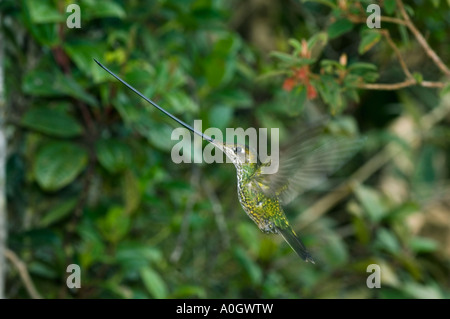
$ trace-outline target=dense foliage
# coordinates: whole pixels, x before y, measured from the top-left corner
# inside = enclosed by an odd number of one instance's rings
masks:
[[[450,294],[450,189],[448,183],[450,164],[450,143],[448,82],[450,11],[447,1],[381,1],[381,29],[369,29],[366,24],[368,1],[325,0],[317,1],[226,1],[212,0],[120,1],[80,0],[81,28],[67,28],[67,7],[72,1],[32,0],[12,1],[0,1],[5,52],[8,151],[7,174],[8,246],[25,264],[38,294],[45,298],[243,298],[247,297],[280,298],[448,298]],[[172,130],[177,124],[146,104],[95,64],[94,57],[188,124],[199,118],[206,127],[279,128],[282,140],[287,140],[309,116],[330,116],[335,129],[368,137],[363,149],[322,188],[305,194],[285,208],[289,219],[317,260],[316,264],[304,263],[279,237],[262,234],[243,211],[237,199],[235,168],[230,164],[174,164],[170,159]],[[7,273],[6,297],[27,298],[30,292],[12,262]],[[368,264],[381,265],[381,289],[369,289],[366,284]],[[78,264],[82,271],[80,289],[66,287],[67,265]],[[404,15],[423,36],[428,48],[419,40]],[[429,56],[430,50],[444,62],[444,68]],[[322,210],[325,197],[334,203]]]

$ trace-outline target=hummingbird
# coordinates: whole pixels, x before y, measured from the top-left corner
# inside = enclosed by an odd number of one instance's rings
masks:
[[[212,144],[224,153],[234,164],[237,174],[237,192],[240,203],[244,211],[263,233],[281,235],[288,244],[298,255],[301,259],[307,262],[315,263],[313,258],[290,224],[282,207],[288,204],[299,194],[317,186],[326,179],[328,175],[334,172],[348,160],[359,148],[361,140],[343,136],[337,137],[326,133],[326,126],[322,120],[306,128],[300,132],[291,144],[278,158],[275,163],[263,163],[255,150],[246,145],[219,141],[195,129],[170,113],[137,90],[95,59],[94,60],[97,64],[115,78],[147,102],[178,123]],[[278,166],[277,172],[272,174],[264,174],[262,170],[270,164],[274,164]]]

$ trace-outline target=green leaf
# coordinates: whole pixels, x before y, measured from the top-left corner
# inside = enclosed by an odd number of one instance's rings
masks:
[[[45,228],[59,221],[67,216],[75,207],[79,199],[75,198],[71,198],[73,199],[65,200],[61,203],[52,209],[47,213],[45,215],[41,220],[40,222],[40,226]]]
[[[386,13],[390,15],[394,13],[396,6],[396,1],[394,0],[384,0],[384,8],[386,12]]]
[[[358,50],[359,54],[363,54],[370,50],[375,44],[379,42],[381,38],[381,34],[379,32],[370,30],[370,31],[363,32],[361,41],[359,45]]]
[[[417,253],[426,253],[435,251],[439,248],[438,244],[435,240],[423,237],[417,236],[413,238],[412,238],[410,242],[410,246],[413,251]]]
[[[53,47],[57,46],[60,42],[60,38],[58,36],[58,24],[54,23],[38,24],[32,21],[30,10],[22,10],[22,15],[23,23],[26,28],[37,42],[44,46]],[[33,3],[39,1],[32,1]]]
[[[408,294],[414,298],[423,299],[439,299],[443,298],[442,294],[440,290],[437,286],[433,285],[425,285],[409,281],[403,285],[402,290],[403,291]]]
[[[35,130],[42,133],[58,137],[73,137],[81,135],[83,131],[82,127],[74,118],[67,114],[54,109],[39,107],[41,108],[31,108],[26,112],[21,121],[21,124],[28,128]]]
[[[77,83],[72,77],[64,74],[60,71],[55,69],[51,70],[41,68],[31,71],[26,75],[22,85],[22,88],[25,93],[36,96],[45,97],[53,97],[70,96],[81,100],[92,106],[96,106],[97,102],[94,97],[86,92],[84,88]]]
[[[340,19],[331,24],[328,28],[328,35],[330,39],[333,39],[342,35],[343,34],[348,32],[353,29],[354,24],[347,19]]]
[[[211,127],[216,127],[220,129],[224,129],[227,127],[231,120],[233,115],[233,111],[230,107],[223,105],[218,105],[214,106],[210,111],[208,115],[209,117],[209,123]]]
[[[31,21],[34,23],[46,23],[65,22],[66,18],[64,14],[62,14],[54,4],[53,0],[41,0],[37,1],[33,0],[26,0],[25,2],[28,13],[29,11]]]
[[[123,18],[126,16],[126,12],[117,2],[104,0],[82,0],[80,6],[84,19],[89,20],[96,18],[103,18],[112,17]]]
[[[217,87],[222,83],[224,78],[225,78],[226,68],[226,62],[223,58],[219,57],[211,57],[207,59],[206,68],[206,76],[208,83],[211,87]]]
[[[412,75],[417,82],[418,83],[420,84],[423,80],[423,76],[422,74],[418,72],[414,72]]]
[[[118,244],[115,257],[118,263],[122,265],[126,271],[137,271],[146,266],[150,263],[154,263],[156,264],[161,262],[163,257],[160,251],[155,248],[148,245],[144,243],[140,243],[127,241],[123,241]]]
[[[99,83],[103,81],[111,79],[110,75],[97,65],[93,58],[101,59],[106,51],[106,46],[104,43],[92,42],[82,42],[70,43],[64,43],[64,51],[68,54],[70,58],[76,65],[84,74],[92,77],[95,83]]]
[[[131,151],[127,145],[114,139],[101,139],[96,144],[96,150],[98,159],[101,165],[111,173],[116,173],[127,169],[131,162],[132,161],[130,155]]]
[[[406,217],[414,213],[420,212],[420,208],[416,203],[406,202],[397,207],[391,211],[386,216],[386,220],[391,221],[397,220],[398,221],[404,221]]]
[[[88,156],[85,149],[75,144],[68,142],[52,142],[45,145],[39,150],[34,163],[34,173],[37,182],[44,190],[55,191],[71,183],[85,167],[88,160]]]
[[[362,70],[377,71],[377,67],[375,64],[362,62],[355,62],[357,63],[352,63],[348,68],[348,70],[352,71],[357,70]]]
[[[174,114],[193,113],[198,111],[198,105],[186,94],[181,91],[177,91],[175,92],[171,91],[164,95],[164,101],[160,104],[167,106],[168,110]]]
[[[385,228],[380,228],[382,229],[379,229],[376,236],[375,245],[377,248],[382,249],[395,255],[397,255],[400,251],[400,244],[395,235],[389,230]]]
[[[143,267],[140,271],[141,278],[147,290],[153,298],[162,299],[166,298],[168,294],[168,290],[165,282],[163,279],[156,271],[149,267]]]
[[[123,208],[119,206],[113,206],[108,209],[106,214],[103,218],[98,221],[98,226],[101,232],[103,237],[110,242],[116,244],[125,237],[129,230],[130,226],[130,218]]]
[[[209,85],[214,88],[230,81],[237,68],[236,53],[240,47],[240,40],[236,37],[231,35],[227,35],[220,38],[215,44],[212,52],[203,63],[205,68],[205,74]]]
[[[313,64],[316,60],[314,59],[302,58],[289,54],[282,52],[274,51],[270,53],[271,56],[279,60],[285,64],[287,66],[295,66],[299,67],[301,66]]]
[[[359,185],[355,190],[355,193],[358,200],[362,205],[367,213],[369,217],[372,221],[379,221],[386,213],[386,209],[385,205],[382,201],[379,194],[373,189],[363,185]]]

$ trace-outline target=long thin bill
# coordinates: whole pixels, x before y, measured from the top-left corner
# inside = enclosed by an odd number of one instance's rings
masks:
[[[146,97],[141,93],[118,76],[94,58],[94,61],[101,67],[110,74],[127,87],[146,101],[171,118],[181,125],[185,127],[194,133],[200,136],[204,139],[214,144],[214,138],[213,140],[210,136],[203,134],[203,133],[196,130],[192,127],[179,119],[167,111],[151,100]]]

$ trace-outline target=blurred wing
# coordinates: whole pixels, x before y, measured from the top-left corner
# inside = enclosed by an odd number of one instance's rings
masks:
[[[343,165],[359,150],[364,139],[346,136],[336,136],[328,134],[324,134],[324,124],[316,125],[301,133],[287,149],[280,154],[278,171],[274,174],[261,174],[258,180],[264,192],[269,196],[275,194],[278,196],[282,204],[287,204],[295,198],[298,194],[318,186],[321,183],[330,175],[335,172]]]

